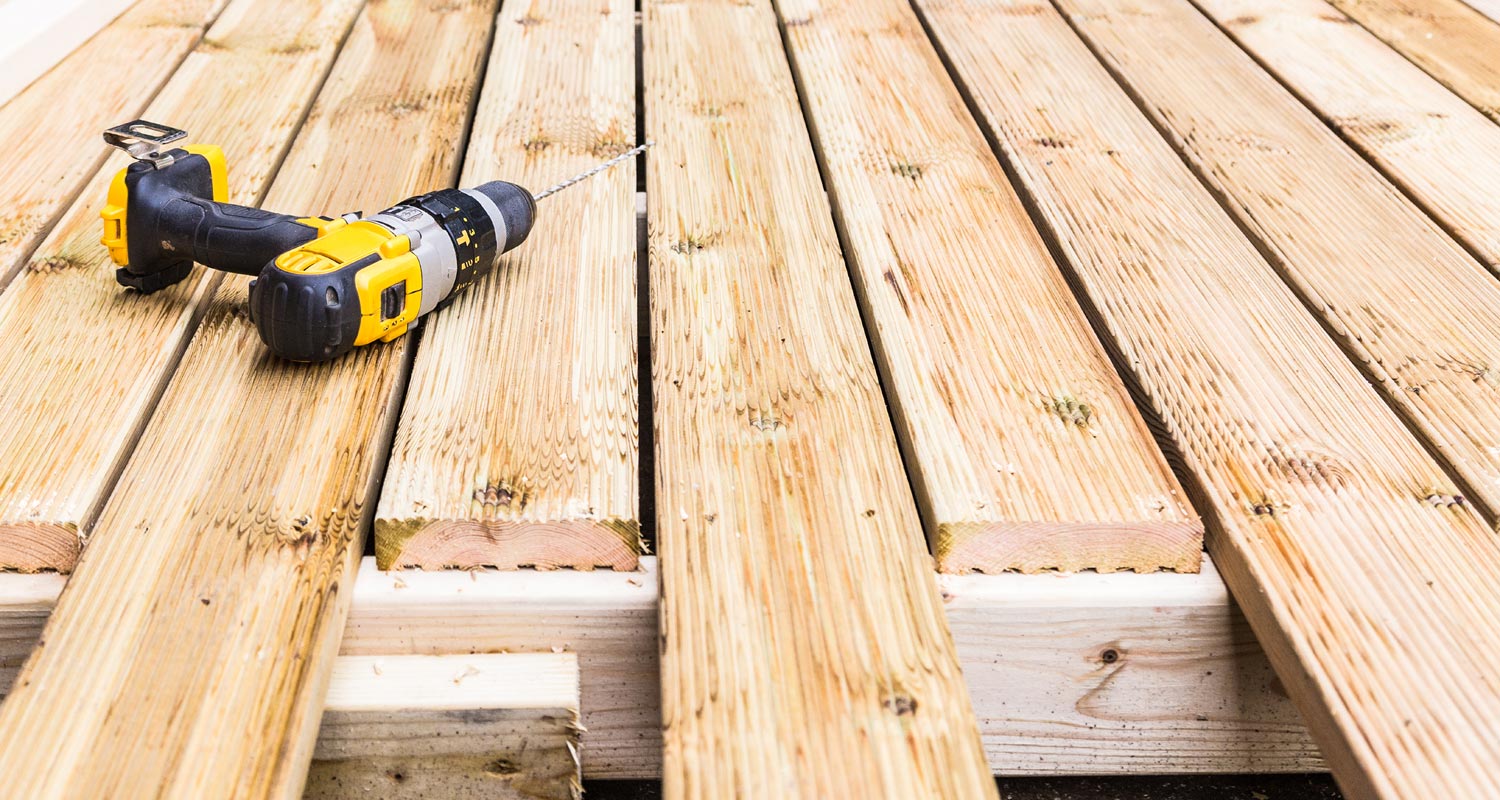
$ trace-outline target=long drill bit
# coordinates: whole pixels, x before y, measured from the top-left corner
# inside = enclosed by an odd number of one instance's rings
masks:
[[[534,200],[540,200],[559,191],[589,178],[643,152],[655,144],[653,140],[647,142],[591,168],[586,171],[548,187],[532,195]]]

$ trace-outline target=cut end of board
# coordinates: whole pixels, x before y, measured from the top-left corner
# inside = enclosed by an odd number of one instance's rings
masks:
[[[61,522],[0,522],[0,572],[34,573],[48,571],[70,573],[75,567],[81,554],[82,544],[76,524]]]
[[[400,520],[381,519],[375,522],[376,560],[379,570],[414,568],[434,570],[491,567],[502,569],[536,568],[541,569],[571,568],[585,570],[607,568],[619,571],[637,571],[643,548],[638,520],[615,519],[548,521],[514,521],[438,520],[416,518]]]
[[[1174,521],[1102,523],[1096,522],[1061,523],[1043,522],[971,522],[939,524],[934,549],[939,571],[948,574],[1055,571],[1072,572],[1092,570],[1102,573],[1129,571],[1144,573],[1166,570],[1187,573],[1198,573],[1202,560],[1204,527],[1200,520],[1178,520]]]

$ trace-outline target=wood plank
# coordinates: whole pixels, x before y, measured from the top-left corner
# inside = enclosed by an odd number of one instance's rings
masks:
[[[1491,655],[1500,644],[1500,589],[1492,578],[1500,567],[1493,531],[1360,374],[1050,4],[925,0],[920,4],[1013,173],[1049,226],[1109,340],[1178,449],[1199,509],[1212,515],[1208,547],[1349,797],[1484,797],[1500,792],[1500,741],[1489,734],[1500,713],[1500,670]]]
[[[579,780],[578,656],[571,653],[405,655],[341,656],[334,663],[305,796],[453,796],[462,790],[502,797],[570,797],[563,790]],[[0,590],[0,698],[9,690],[16,670],[7,666],[9,657],[19,649],[23,658],[35,648],[46,618],[61,591],[61,575],[5,575]],[[636,681],[647,694],[646,705],[655,710],[655,670]],[[349,635],[345,646],[358,645],[359,639]],[[652,635],[639,638],[649,647]]]
[[[778,6],[861,301],[939,569],[945,572],[1067,569],[1196,571],[1201,557],[1202,528],[1051,256],[911,10],[904,0],[867,0],[829,5],[813,0],[783,0]]]
[[[584,728],[582,759],[585,776],[604,778],[659,777],[661,753],[656,559],[644,556],[639,572],[511,571],[379,571],[373,559],[365,559],[354,587],[353,607],[345,633],[344,654],[434,654],[505,651],[542,653],[556,648],[578,653],[581,673],[581,717]]]
[[[136,118],[172,74],[224,6],[224,0],[139,0],[130,10],[0,109],[0,140],[8,151],[6,169],[0,175],[0,195],[6,198],[6,212],[0,219],[0,289],[7,285],[60,216],[76,198],[86,179],[100,170],[108,150],[99,137],[103,129]],[[66,125],[58,118],[57,109],[67,109]]]
[[[624,164],[540,203],[538,220],[525,245],[441,314],[430,318],[402,415],[375,523],[376,555],[383,567],[469,567],[482,565],[635,569],[641,551],[638,462],[635,169]],[[631,0],[539,0],[504,5],[487,74],[494,76],[480,100],[464,170],[465,186],[503,178],[537,190],[635,146],[634,24]]]
[[[1500,159],[1475,155],[1500,152],[1500,127],[1383,42],[1321,0],[1198,0],[1197,4],[1258,61],[1435,218],[1447,230],[1493,271],[1500,272],[1500,192]]]
[[[668,797],[995,796],[941,606],[933,572],[838,242],[770,2],[652,0],[643,5],[644,79],[648,136],[658,143],[648,159],[657,534],[663,595],[661,614],[665,793]]]
[[[1327,769],[1303,722],[1210,561],[1205,559],[1201,575],[1154,574],[940,575],[947,614],[979,720],[989,763],[996,775],[1299,772]]]
[[[333,362],[310,366],[278,360],[266,351],[244,312],[247,278],[226,279],[102,515],[79,570],[68,584],[44,635],[45,644],[27,664],[0,713],[0,760],[18,794],[147,792],[165,797],[292,796],[302,790],[373,498],[406,372],[402,347],[371,347]],[[383,0],[364,9],[266,203],[272,207],[333,212],[386,202],[452,181],[494,9],[491,0]],[[332,22],[283,28],[309,4],[261,2],[229,17],[268,30],[325,40]],[[286,49],[302,39],[259,38],[256,49]],[[314,7],[335,10],[350,24],[357,4]],[[220,115],[235,117],[235,106],[220,106]]]
[[[1490,118],[1500,121],[1500,36],[1500,26],[1461,0],[1331,0],[1331,4],[1396,49]]]
[[[1288,772],[1322,769],[1318,751],[1209,560],[1199,574],[940,575],[938,579],[992,770],[998,774],[1126,774]],[[661,777],[656,558],[643,557],[640,573],[552,571],[380,572],[370,557],[362,562],[342,646],[344,654],[464,654],[476,652],[577,652],[581,674],[582,764],[585,777],[604,779]],[[0,665],[20,662],[33,648],[63,580],[51,574],[0,576]],[[8,688],[14,670],[0,669],[0,694]]]
[[[0,423],[0,451],[8,455],[0,466],[0,569],[69,571],[76,563],[80,546],[179,357],[215,279],[199,267],[179,285],[146,297],[124,291],[112,280],[113,266],[100,242],[99,216],[111,178],[129,160],[117,154],[96,174],[0,299],[0,406],[11,410]],[[360,0],[311,5],[273,0],[234,0],[145,113],[150,118],[186,128],[196,141],[221,144],[230,162],[230,201],[253,205],[260,199],[355,15]],[[268,92],[244,75],[278,74],[277,91]],[[183,430],[200,426],[196,416]]]
[[[135,0],[32,0],[28,2],[0,4],[0,29],[7,33],[0,43],[0,106],[7,102],[118,17],[132,5]]]
[[[571,800],[580,796],[578,703],[579,679],[577,656],[569,653],[426,656],[345,656],[336,661],[304,798],[379,797],[384,798],[483,797],[507,800]]]
[[[1493,519],[1500,511],[1500,423],[1494,413],[1500,377],[1485,379],[1486,364],[1500,351],[1500,284],[1481,266],[1203,16],[1182,0],[1137,0],[1128,15],[1099,0],[1062,0],[1061,6],[1079,31],[1245,229],[1255,235],[1289,283],[1463,484],[1463,493]]]

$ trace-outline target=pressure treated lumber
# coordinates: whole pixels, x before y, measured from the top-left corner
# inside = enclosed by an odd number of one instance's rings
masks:
[[[1256,59],[1433,216],[1448,231],[1494,271],[1500,271],[1500,192],[1500,160],[1483,154],[1500,153],[1500,127],[1383,42],[1321,0],[1198,0],[1197,4]]]
[[[996,775],[1299,772],[1327,769],[1303,722],[1212,565],[1206,558],[1201,575],[1151,574],[939,575],[947,614],[979,720],[988,761]]]
[[[1492,656],[1500,646],[1500,589],[1494,580],[1500,561],[1494,533],[1335,344],[1051,6],[937,0],[923,3],[928,19],[1023,189],[1047,223],[1108,339],[1181,456],[1200,510],[1213,515],[1207,545],[1348,797],[1493,797],[1500,789],[1500,740],[1491,734],[1500,712],[1500,668]]]
[[[1500,26],[1461,0],[1330,0],[1331,4],[1383,40],[1492,119],[1500,120]]]
[[[494,273],[429,320],[402,415],[375,522],[376,552],[381,567],[471,567],[479,565],[634,569],[641,551],[638,462],[635,168],[627,162],[539,203],[537,222],[523,248],[498,263]],[[635,146],[634,6],[627,0],[541,0],[503,5],[468,152],[461,181],[466,186],[504,178],[537,191]]]
[[[244,312],[247,279],[238,275],[221,286],[101,517],[80,568],[69,583],[44,634],[45,644],[27,664],[0,713],[0,768],[18,795],[37,796],[74,792],[108,796],[122,790],[174,797],[293,796],[302,788],[372,504],[406,372],[402,346],[370,347],[333,362],[310,366],[279,360],[264,348]],[[450,0],[383,0],[362,12],[267,201],[269,207],[333,212],[368,207],[452,181],[495,7],[486,0],[456,5]],[[254,11],[292,13],[262,2]]]
[[[992,770],[998,774],[1122,774],[1292,772],[1322,769],[1318,751],[1210,562],[1197,574],[940,575],[938,579]],[[372,558],[363,559],[343,642],[344,654],[379,655],[575,651],[580,664],[583,773],[590,778],[658,778],[662,770],[657,639],[656,558],[642,557],[641,572],[483,571],[379,572]],[[11,669],[32,650],[63,581],[59,575],[0,575],[0,694],[9,689]]]
[[[1202,551],[1202,527],[1030,219],[905,0],[865,0],[825,5],[815,0],[780,0],[778,8],[820,153],[859,295],[892,400],[892,411],[940,571],[1197,570]]]
[[[391,799],[482,797],[512,800],[574,800],[582,790],[579,768],[579,675],[577,657],[570,653],[535,653],[428,656],[345,656],[336,661],[304,798],[378,797]]]
[[[124,12],[135,0],[49,0],[45,2],[20,2],[0,3],[0,29],[6,33],[0,40],[0,107]]]
[[[306,793],[309,797],[372,796],[386,798],[471,796],[500,797],[567,797],[579,779],[578,658],[574,653],[546,653],[341,656],[334,663]],[[50,611],[62,584],[60,575],[6,575],[0,594],[0,636],[7,646],[14,636],[27,634],[26,653],[35,646],[42,624],[21,628],[22,615]],[[13,670],[2,668],[6,654],[0,654],[0,696],[10,688]],[[638,681],[654,693],[655,673]],[[12,584],[31,581],[37,586],[17,587]],[[16,602],[28,594],[29,604]]]
[[[663,777],[667,797],[994,796],[994,791],[938,596],[933,571],[849,281],[769,0],[648,1],[643,8],[645,114],[648,137],[658,142],[647,159],[658,530],[661,578]]]
[[[0,197],[6,198],[4,214],[0,214],[0,289],[18,272],[52,225],[76,198],[85,180],[100,169],[108,149],[99,136],[103,129],[136,118],[201,37],[224,4],[224,0],[139,0],[133,7],[45,75],[0,107],[0,140],[7,152],[5,168],[0,174]],[[10,78],[0,65],[0,84]],[[91,3],[63,3],[70,8]]]
[[[353,606],[345,632],[343,653],[364,655],[493,652],[549,652],[559,649],[577,653],[581,674],[582,762],[585,776],[605,778],[642,778],[659,776],[661,752],[657,614],[658,581],[655,558],[644,557],[639,572],[562,570],[378,571],[373,558],[365,558],[354,586]]]
[[[127,293],[112,280],[114,267],[100,243],[100,213],[111,177],[129,161],[117,154],[87,183],[79,197],[0,298],[0,407],[7,410],[0,423],[0,569],[71,571],[82,541],[172,370],[199,315],[201,302],[215,280],[199,268],[178,285],[149,296]],[[253,205],[261,196],[359,7],[356,0],[311,4],[279,0],[234,0],[147,110],[146,117],[192,131],[194,141],[220,144],[229,160],[229,200]],[[246,81],[245,75],[276,75],[275,91],[266,91],[262,81]],[[170,470],[154,479],[170,485],[180,473]],[[194,416],[180,433],[199,428],[199,418]],[[206,414],[224,401],[206,401]]]
[[[1246,230],[1254,234],[1295,290],[1465,486],[1463,494],[1493,520],[1500,511],[1500,421],[1494,413],[1500,398],[1500,373],[1490,377],[1491,362],[1500,355],[1500,283],[1301,104],[1192,7],[1181,0],[1136,0],[1129,15],[1100,0],[1061,0],[1075,26]]]

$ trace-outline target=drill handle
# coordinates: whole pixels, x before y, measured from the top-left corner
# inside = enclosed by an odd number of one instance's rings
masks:
[[[108,203],[102,214],[104,221],[103,242],[120,268],[115,275],[121,284],[150,294],[186,278],[194,261],[215,269],[255,276],[276,257],[319,236],[321,220],[306,220],[223,202],[228,194],[222,152],[213,146],[191,146],[170,151],[154,161],[137,161],[121,172],[111,184]]]
[[[174,234],[173,249],[210,268],[246,275],[257,275],[276,257],[317,237],[320,231],[310,222],[288,215],[180,194],[161,210],[164,220],[159,229]]]

